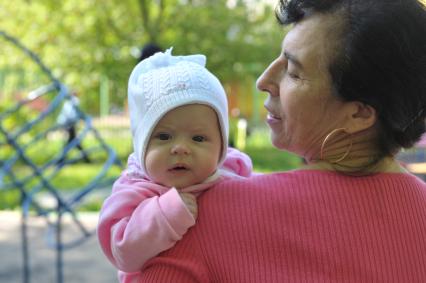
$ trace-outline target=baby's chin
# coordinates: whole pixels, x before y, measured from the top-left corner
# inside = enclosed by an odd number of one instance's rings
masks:
[[[176,178],[163,178],[163,180],[152,180],[156,183],[169,188],[175,188],[178,190],[186,188],[191,186],[196,185],[201,183],[209,177],[210,176],[206,176],[202,175],[204,176],[172,176]]]
[[[177,183],[173,184],[167,187],[173,188],[171,187],[173,187],[177,189],[178,190],[180,190],[191,186],[196,184],[197,183],[180,184],[182,183],[176,184]]]
[[[170,188],[174,188],[178,190],[191,186],[197,184],[194,182],[180,182],[172,181],[170,182],[160,182],[160,184],[166,187]]]

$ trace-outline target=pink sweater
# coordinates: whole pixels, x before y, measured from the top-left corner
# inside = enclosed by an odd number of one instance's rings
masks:
[[[168,282],[179,283],[202,282],[234,283],[315,282],[387,282],[409,283],[426,282],[426,184],[410,174],[385,173],[367,177],[350,177],[331,172],[300,170],[286,173],[280,173],[253,177],[247,180],[231,180],[218,184],[199,198],[199,216],[196,224],[176,246],[147,262],[141,275],[136,282]]]
[[[128,159],[128,168],[114,184],[112,190],[112,194],[105,200],[100,213],[97,232],[99,242],[103,251],[112,264],[123,272],[119,273],[120,282],[132,282],[132,278],[136,278],[141,270],[144,263],[161,252],[172,247],[186,232],[189,228],[195,224],[195,220],[183,202],[176,188],[169,188],[153,183],[142,171],[133,155]],[[216,173],[203,183],[185,188],[180,191],[198,194],[221,181],[235,177],[250,177],[252,170],[252,164],[250,158],[245,154],[234,149],[230,148],[223,166]]]

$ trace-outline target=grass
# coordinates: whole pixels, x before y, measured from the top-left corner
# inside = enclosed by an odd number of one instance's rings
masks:
[[[283,171],[293,169],[300,165],[300,158],[292,154],[275,149],[270,143],[268,130],[263,128],[254,130],[247,140],[244,150],[251,158],[256,172],[264,172]],[[60,190],[61,194],[69,195],[73,192],[78,191],[96,177],[102,169],[106,155],[102,153],[95,153],[90,157],[94,157],[91,163],[80,162],[63,168],[51,179],[51,183]],[[111,132],[102,132],[102,135],[107,143],[115,150],[122,163],[126,165],[127,157],[132,150],[130,134],[118,134],[112,130]],[[31,151],[31,157],[36,163],[41,164],[59,152],[62,146],[62,142],[55,140],[50,140],[38,145]],[[20,197],[18,190],[11,188],[11,189],[0,191],[0,209],[14,209],[19,207]],[[86,199],[79,207],[80,210],[84,210],[95,211],[99,210],[104,197],[110,192],[110,184],[101,190],[103,194],[94,194]],[[22,164],[17,163],[13,171],[16,176],[23,178],[33,171]],[[113,180],[119,176],[121,168],[117,166],[112,166],[103,179],[108,180]],[[85,149],[96,148],[95,140],[88,138],[84,140],[83,146]],[[28,191],[39,183],[36,178],[26,184],[26,191]],[[80,154],[76,150],[73,155]],[[7,155],[4,151],[2,154]]]

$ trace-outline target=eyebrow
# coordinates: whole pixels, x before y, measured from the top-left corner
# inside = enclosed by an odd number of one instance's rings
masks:
[[[301,62],[297,59],[297,57],[287,51],[284,51],[283,54],[285,58],[289,61],[290,61],[300,69],[303,70],[303,66]]]

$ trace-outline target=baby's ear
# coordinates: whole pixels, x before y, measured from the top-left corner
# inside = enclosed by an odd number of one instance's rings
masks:
[[[356,133],[367,129],[373,127],[377,120],[377,113],[375,109],[371,106],[367,104],[358,101],[348,102],[349,103],[345,106],[348,107],[348,123],[346,127],[348,133]]]

